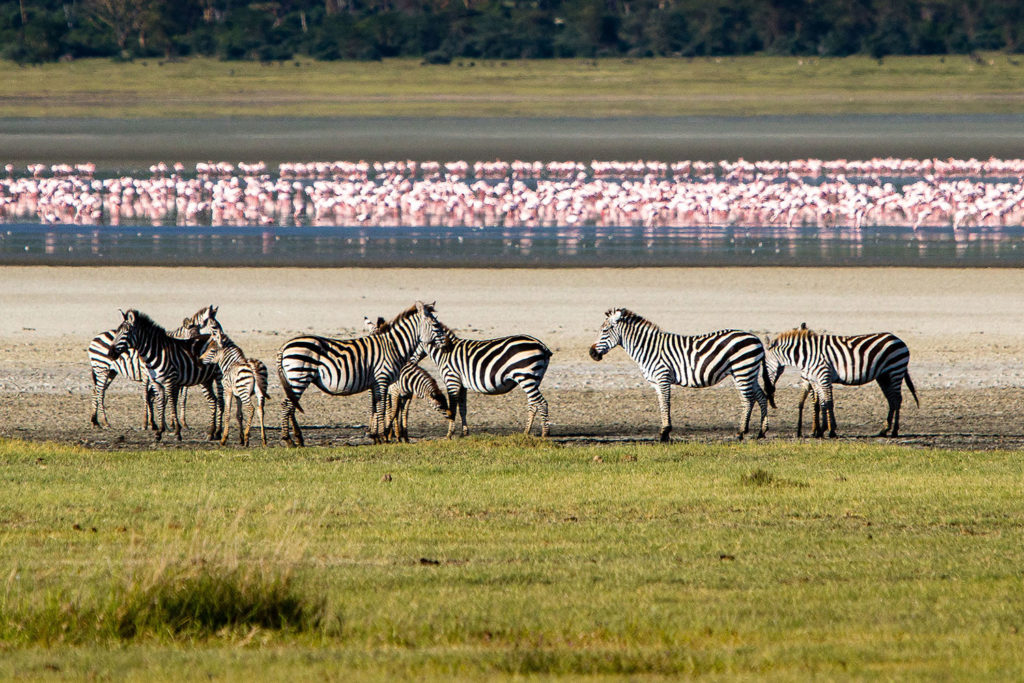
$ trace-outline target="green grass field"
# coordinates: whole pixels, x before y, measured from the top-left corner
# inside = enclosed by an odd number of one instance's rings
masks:
[[[644,116],[884,113],[1020,113],[1024,104],[1024,58],[989,53],[974,59],[964,56],[930,57],[890,57],[881,62],[865,57],[834,59],[771,57],[627,60],[457,61],[445,66],[424,66],[415,60],[388,60],[378,63],[293,61],[277,63],[227,62],[199,58],[167,63],[149,59],[123,64],[103,59],[20,67],[6,62],[0,86],[0,117],[135,117],[270,116]]]
[[[1024,674],[1024,499],[1024,463],[1017,453],[916,450],[875,444],[774,441],[762,444],[562,446],[527,438],[475,438],[402,446],[297,450],[95,452],[68,447],[0,441],[4,497],[0,498],[0,678],[196,679],[201,677],[314,679],[345,671],[347,679],[490,677],[517,674],[709,675],[762,680],[853,677],[941,679],[1020,679]]]

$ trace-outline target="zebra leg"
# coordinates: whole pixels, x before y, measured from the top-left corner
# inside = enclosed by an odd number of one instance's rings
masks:
[[[219,393],[222,387],[216,381],[212,381],[200,386],[207,401],[211,414],[208,432],[208,440],[213,441],[218,438],[219,430],[218,417],[219,407],[222,411],[223,394]]]
[[[98,375],[94,368],[93,372],[93,412],[91,418],[91,422],[96,428],[108,427],[110,426],[107,420],[105,410],[105,392],[107,387],[116,375],[116,371],[108,369],[102,371],[102,376]]]
[[[265,406],[263,398],[261,396],[258,400],[258,410],[260,422],[260,431],[262,444],[265,448],[267,446],[267,442],[265,430],[264,415],[264,410]]]
[[[796,433],[796,437],[798,438],[802,437],[802,424],[804,408],[807,397],[812,392],[812,388],[810,382],[804,382],[803,387],[803,393],[798,405],[798,416]],[[815,395],[814,404],[815,415],[814,418],[814,429],[816,433],[818,427],[817,406],[817,398]]]
[[[147,382],[144,391],[145,416],[143,429],[156,429],[157,426],[155,416],[155,404],[158,392],[150,382]]]
[[[662,379],[652,384],[658,398],[661,417],[661,428],[659,434],[659,441],[666,442],[670,441],[670,433],[672,429],[670,412],[671,404],[671,393],[670,384],[666,379]]]
[[[229,436],[230,426],[230,418],[224,418],[219,440],[221,445],[225,445]],[[233,388],[229,385],[225,392],[225,411],[231,411],[234,407],[234,395]]]
[[[170,396],[172,415],[172,424],[174,428],[176,440],[178,441],[182,441],[181,430],[181,425],[179,420],[178,407],[178,403],[179,387],[176,386],[171,388],[169,392]]]
[[[467,423],[467,397],[468,391],[465,387],[461,387],[459,394],[459,410],[461,418],[462,430],[462,436],[468,436],[469,430]]]
[[[891,432],[891,437],[897,437],[899,433],[899,417],[902,401],[902,393],[901,389],[903,381],[901,377],[898,383],[891,377],[878,378],[877,381],[885,396],[889,408],[886,426],[879,432],[878,436],[886,436]]]
[[[156,385],[156,404],[154,407],[154,423],[155,439],[160,442],[163,432],[167,430],[166,423],[167,388],[163,385]],[[159,410],[160,420],[159,426],[157,426],[155,418],[157,409]]]
[[[389,441],[389,435],[385,432],[391,428],[386,422],[387,383],[379,382],[371,386],[372,414],[372,438],[375,445]]]
[[[828,438],[837,438],[837,427],[834,409],[834,404],[831,383],[821,386],[819,397],[821,420],[821,424],[816,430],[816,435],[819,439],[824,436],[825,429],[828,428]]]
[[[767,398],[754,376],[748,381],[745,388],[740,386],[739,378],[734,378],[744,403],[743,413],[741,419],[740,432],[738,436],[740,440],[749,432],[749,422],[755,401],[759,406],[761,415],[758,433],[756,439],[764,438],[767,428]]]
[[[403,400],[402,408],[399,412],[400,426],[399,424],[400,440],[409,443],[408,428],[408,417],[413,400],[410,396]]]
[[[539,390],[540,379],[532,376],[516,379],[526,394],[528,401],[529,415],[527,424],[524,434],[530,434],[536,417],[539,414],[541,418],[541,436],[546,438],[549,434],[548,403]]]
[[[187,403],[188,387],[181,387],[179,390],[179,394],[181,405],[181,426],[188,429],[186,413],[187,415]]]
[[[745,391],[740,387],[741,399],[743,403],[741,410],[741,415],[738,434],[737,435],[738,440],[743,440],[745,434],[749,433],[749,423],[754,403],[753,397],[749,395],[749,391]],[[764,435],[761,433],[758,438]]]

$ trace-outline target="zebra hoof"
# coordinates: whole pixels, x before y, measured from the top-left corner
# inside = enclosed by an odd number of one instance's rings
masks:
[[[764,439],[766,435],[766,431],[761,431],[754,437],[758,440]]]
[[[670,429],[666,429],[661,431],[659,435],[659,442],[666,443],[670,441]]]

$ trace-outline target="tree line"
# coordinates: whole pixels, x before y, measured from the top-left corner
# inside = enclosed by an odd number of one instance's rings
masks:
[[[1024,53],[1024,14],[1020,0],[256,0],[5,0],[0,3],[0,56],[23,63],[90,57],[114,58],[212,56],[227,60],[279,61],[304,56],[322,60],[373,60],[396,56],[419,57],[431,63],[445,63],[454,58],[499,59],[622,56],[715,56],[761,54],[820,56],[950,54],[989,50]]]

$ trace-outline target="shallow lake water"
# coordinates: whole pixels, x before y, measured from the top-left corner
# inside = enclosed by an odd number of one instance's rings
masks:
[[[837,230],[768,228],[575,228],[317,227],[125,227],[47,226],[36,224],[0,225],[0,263],[43,265],[349,266],[543,267],[586,266],[832,266],[836,265],[939,266],[1024,266],[1024,228],[993,230],[912,229],[879,227]]]

